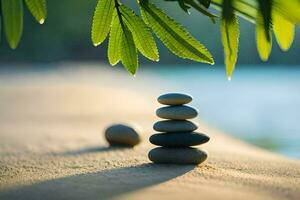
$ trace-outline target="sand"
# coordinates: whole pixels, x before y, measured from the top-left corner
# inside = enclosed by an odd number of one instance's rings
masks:
[[[78,66],[74,68],[63,68],[47,71],[19,73],[1,73],[0,79],[0,199],[26,199],[30,200],[41,199],[45,200],[50,199],[152,199],[156,198],[165,199],[260,199],[264,200],[273,199],[293,199],[298,200],[300,196],[300,161],[294,160],[263,150],[231,137],[224,133],[208,126],[201,121],[201,116],[195,120],[200,124],[200,131],[207,134],[211,137],[211,141],[202,147],[209,151],[209,158],[204,164],[197,166],[155,165],[150,162],[147,157],[147,152],[155,147],[148,142],[148,137],[153,133],[152,124],[159,119],[155,116],[155,109],[160,106],[156,101],[156,97],[160,94],[176,88],[146,72],[140,71],[138,77],[133,78],[117,69],[108,67],[82,67]],[[139,127],[143,138],[142,143],[133,149],[109,148],[103,136],[103,131],[109,124],[123,122],[134,124]]]

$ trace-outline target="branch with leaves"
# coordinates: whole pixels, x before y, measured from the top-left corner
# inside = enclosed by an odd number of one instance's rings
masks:
[[[180,57],[211,64],[214,62],[212,57],[208,50],[199,42],[188,33],[183,27],[168,16],[153,4],[147,1],[140,1],[139,6],[141,13],[141,17],[135,14],[134,11],[127,7],[116,0],[100,0],[96,8],[93,20],[92,31],[92,40],[94,45],[96,46],[101,44],[109,34],[108,57],[111,65],[115,65],[120,61],[130,73],[135,74],[138,67],[138,51],[147,58],[153,61],[159,61],[159,56],[156,44],[151,32],[152,30],[165,45],[169,49],[176,55]]]
[[[107,37],[109,38],[108,51],[108,60],[111,65],[115,65],[120,62],[132,74],[136,74],[138,67],[138,53],[153,61],[159,61],[159,53],[154,38],[153,33],[157,36],[168,49],[177,56],[182,58],[209,64],[214,64],[213,57],[206,47],[196,39],[180,24],[170,17],[162,10],[148,0],[137,0],[140,12],[137,14],[130,8],[122,4],[120,0],[99,0],[94,13],[92,27],[91,36],[93,44],[97,46],[103,43]],[[230,79],[234,70],[237,60],[239,44],[239,32],[238,17],[242,17],[250,22],[256,24],[256,41],[259,54],[263,61],[267,61],[271,51],[272,45],[272,30],[280,47],[284,51],[288,50],[293,42],[294,36],[295,24],[300,24],[300,0],[186,0],[164,0],[167,1],[177,2],[181,9],[188,14],[191,8],[210,18],[213,23],[220,20],[222,42],[224,47],[224,53],[227,76]],[[24,1],[27,7],[37,21],[42,25],[46,18],[46,4],[45,0],[1,0],[1,5],[2,11],[1,16],[7,41],[12,49],[16,48],[21,38],[23,27],[23,5]],[[219,11],[219,15],[215,13],[211,11]]]

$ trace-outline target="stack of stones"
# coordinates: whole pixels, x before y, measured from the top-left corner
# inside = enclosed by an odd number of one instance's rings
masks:
[[[188,120],[197,117],[198,111],[192,107],[183,104],[185,104],[192,102],[192,97],[185,94],[175,93],[163,94],[158,98],[158,102],[167,106],[157,109],[156,114],[159,117],[168,120],[159,121],[154,124],[153,129],[161,133],[154,134],[150,138],[150,142],[155,145],[160,146],[151,150],[148,155],[149,159],[155,163],[178,164],[199,164],[205,161],[208,155],[205,151],[195,148],[190,147],[208,142],[210,138],[205,134],[194,132],[198,127],[196,124]]]

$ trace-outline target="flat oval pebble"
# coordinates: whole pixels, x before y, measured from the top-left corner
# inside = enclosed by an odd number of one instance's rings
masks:
[[[187,132],[196,130],[198,127],[198,125],[190,121],[184,120],[162,120],[164,121],[159,121],[154,124],[153,127],[154,130],[160,132]]]
[[[195,108],[188,106],[182,105],[180,106],[170,106],[162,107],[156,110],[156,115],[161,118],[166,119],[182,120],[195,118],[198,114],[198,112]]]
[[[163,95],[162,95],[158,97],[158,102],[165,105],[179,105],[186,104],[192,101],[192,97],[186,94],[176,93],[168,93]]]
[[[184,148],[171,148],[159,147],[151,150],[148,154],[148,156],[151,161],[155,163],[168,164],[199,164],[203,162],[207,159],[208,155],[206,151],[195,148],[188,147]]]
[[[134,146],[138,144],[141,140],[139,135],[137,131],[133,128],[127,125],[121,124],[116,124],[111,126],[110,126],[106,129],[105,133],[105,137],[109,144],[115,146],[115,145],[130,146]]]
[[[163,133],[153,134],[149,139],[150,142],[155,145],[166,147],[185,147],[198,145],[203,144],[209,141],[210,138],[206,135],[201,133],[193,132],[178,132],[176,133]]]

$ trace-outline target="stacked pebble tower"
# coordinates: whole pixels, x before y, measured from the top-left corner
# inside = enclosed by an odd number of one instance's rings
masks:
[[[199,164],[205,161],[208,155],[205,151],[195,148],[190,147],[208,142],[210,138],[205,134],[194,132],[198,127],[196,124],[188,120],[197,117],[198,111],[192,107],[183,104],[185,104],[192,102],[192,97],[186,94],[174,93],[169,93],[159,96],[158,102],[167,106],[157,109],[156,114],[159,117],[168,120],[159,121],[154,124],[153,128],[155,131],[162,132],[152,135],[149,140],[153,145],[161,146],[151,150],[148,155],[150,160],[155,163],[178,164]]]

